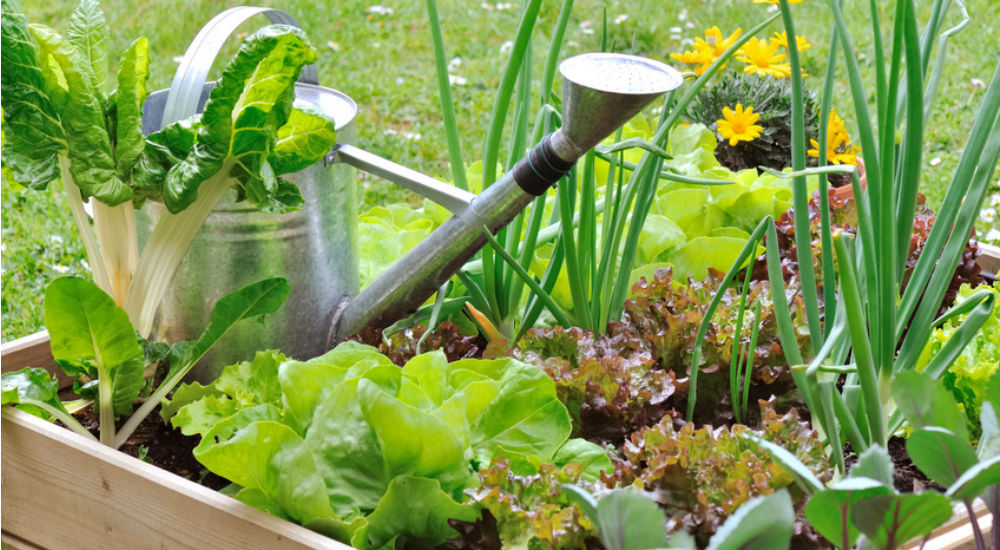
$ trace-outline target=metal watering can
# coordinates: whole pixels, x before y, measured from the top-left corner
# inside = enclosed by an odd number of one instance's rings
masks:
[[[193,371],[193,379],[212,381],[226,364],[251,358],[256,349],[278,348],[291,357],[306,358],[319,355],[368,326],[384,327],[413,312],[487,242],[483,226],[495,233],[572,168],[578,159],[658,96],[682,84],[679,72],[659,62],[622,54],[583,54],[564,61],[559,67],[563,78],[563,127],[541,139],[506,175],[477,196],[352,146],[357,105],[344,93],[319,86],[314,65],[304,68],[296,85],[296,101],[317,108],[335,121],[338,143],[322,162],[285,177],[297,185],[306,201],[300,210],[284,214],[263,214],[235,201],[235,192],[216,206],[195,239],[159,309],[154,339],[175,341],[197,337],[209,322],[212,305],[226,294],[263,278],[278,276],[287,278],[293,291],[282,309],[258,322],[242,322],[223,338]],[[356,168],[405,186],[450,210],[454,215],[359,294],[357,255]],[[204,81],[223,44],[241,23],[260,13],[272,22],[300,26],[294,18],[279,10],[246,6],[227,9],[204,26],[185,53],[170,89],[151,93],[144,107],[144,133],[151,133],[170,123],[200,112],[213,85]],[[160,202],[148,201],[136,219],[142,244],[166,209]]]

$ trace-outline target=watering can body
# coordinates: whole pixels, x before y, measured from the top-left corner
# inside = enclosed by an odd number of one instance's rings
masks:
[[[178,269],[158,311],[152,340],[174,342],[198,337],[209,322],[212,306],[224,295],[270,276],[287,278],[292,290],[283,307],[258,321],[245,321],[225,336],[208,352],[193,372],[193,378],[206,382],[215,378],[226,364],[252,358],[256,350],[279,349],[296,358],[310,358],[326,351],[327,324],[340,298],[358,293],[356,168],[346,164],[321,162],[283,177],[298,186],[305,202],[298,210],[281,214],[267,214],[254,209],[245,201],[237,202],[235,189],[222,200],[207,218]],[[312,84],[299,83],[296,87],[296,104],[318,110],[335,121],[338,143],[354,143],[357,106],[352,99],[339,92]],[[137,228],[142,246],[166,210],[162,202],[149,200],[137,214]],[[167,90],[152,93],[144,108],[144,130],[147,134],[160,129]],[[212,86],[206,84],[198,106],[199,113]]]

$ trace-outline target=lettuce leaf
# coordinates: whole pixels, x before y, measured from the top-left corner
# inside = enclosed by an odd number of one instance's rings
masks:
[[[592,479],[611,466],[603,449],[582,441],[568,440],[571,430],[570,415],[557,397],[554,382],[539,368],[512,359],[447,361],[442,350],[415,356],[401,368],[371,347],[349,341],[319,357],[306,361],[287,360],[278,352],[259,352],[253,361],[229,366],[211,386],[182,386],[177,393],[184,405],[170,404],[173,424],[188,433],[204,434],[195,455],[207,468],[243,487],[238,499],[332,534],[359,547],[432,546],[457,535],[448,520],[473,521],[480,516],[477,508],[464,503],[463,491],[476,485],[476,470],[501,455],[527,464],[574,463]]]

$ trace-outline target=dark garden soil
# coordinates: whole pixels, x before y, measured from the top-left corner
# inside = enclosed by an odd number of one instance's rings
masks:
[[[195,458],[192,452],[199,442],[198,436],[185,436],[178,430],[172,428],[162,420],[157,407],[139,426],[132,435],[119,450],[131,456],[145,461],[167,471],[198,483],[214,490],[219,490],[228,485],[229,481],[213,474],[203,467]],[[99,436],[97,415],[89,408],[74,415],[84,427],[96,436]]]
[[[893,482],[896,489],[903,493],[918,493],[931,490],[944,493],[946,489],[928,478],[911,461],[906,451],[906,439],[898,437],[892,437],[888,443],[888,451],[894,465]],[[857,456],[853,453],[849,444],[845,446],[846,463],[848,471],[857,460]]]

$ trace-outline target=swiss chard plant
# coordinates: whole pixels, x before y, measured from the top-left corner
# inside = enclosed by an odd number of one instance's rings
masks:
[[[669,534],[663,513],[652,499],[635,489],[615,489],[597,498],[576,486],[564,484],[563,488],[596,527],[604,547],[634,550],[649,550],[663,548],[690,550],[697,548],[695,540],[682,530]],[[789,492],[783,489],[766,496],[754,497],[741,506],[720,526],[705,548],[711,550],[762,548],[780,549],[789,548],[794,530],[795,514]]]
[[[314,61],[316,54],[300,30],[286,26],[268,26],[247,38],[223,72],[200,116],[171,124],[147,137],[142,136],[143,104],[148,94],[149,50],[147,39],[138,37],[120,56],[114,90],[109,91],[110,30],[97,0],[82,0],[70,18],[70,28],[65,36],[46,26],[28,23],[16,0],[2,1],[2,84],[5,141],[2,162],[24,186],[39,190],[60,179],[84,244],[96,284],[122,306],[140,335],[149,336],[154,316],[170,281],[204,220],[227,191],[235,188],[240,196],[265,211],[281,212],[298,207],[303,200],[295,185],[279,177],[316,162],[333,146],[335,134],[332,120],[292,107],[295,82],[302,67]],[[162,200],[167,209],[140,253],[134,210],[147,200]],[[93,228],[83,205],[89,199],[93,207]]]
[[[968,511],[977,549],[994,548],[999,540],[996,534],[987,545],[971,505],[973,500],[981,498],[992,512],[996,511],[1000,479],[1000,426],[993,404],[1000,399],[1000,376],[994,376],[987,391],[989,396],[983,404],[981,419],[984,433],[974,449],[966,439],[966,421],[951,394],[928,376],[914,371],[895,374],[892,391],[912,430],[906,444],[907,453],[917,467],[932,480],[947,488],[944,494],[934,491],[915,493],[901,493],[894,488],[893,462],[884,446],[874,445],[859,454],[847,477],[826,485],[812,475],[806,466],[785,449],[767,442],[762,443],[795,480],[808,499],[804,515],[819,533],[839,549],[874,547],[883,550],[899,548],[904,542],[928,535],[952,516],[952,501],[964,505]]]
[[[554,383],[539,369],[512,359],[447,361],[441,351],[416,356],[401,368],[369,346],[348,342],[310,361],[288,360],[278,352],[260,352],[254,360],[227,367],[216,381],[206,387],[196,383],[180,387],[162,413],[186,434],[203,436],[193,455],[211,471],[234,482],[237,499],[301,523],[360,548],[392,547],[396,545],[433,546],[457,535],[448,519],[474,522],[479,516],[479,507],[465,503],[464,490],[477,486],[477,471],[503,455],[519,473],[537,473],[541,463],[561,467],[574,461],[585,466],[581,474],[592,479],[611,466],[603,447],[571,437],[570,415],[557,397]]]
[[[158,353],[148,353],[145,341],[137,335],[124,310],[115,304],[112,298],[90,281],[78,278],[62,277],[52,282],[45,292],[45,311],[53,358],[66,375],[74,380],[74,388],[82,397],[93,400],[99,421],[99,438],[101,443],[117,448],[123,445],[139,425],[176,386],[213,345],[241,320],[275,312],[284,302],[291,288],[284,279],[269,279],[255,283],[222,298],[214,307],[209,325],[197,340],[177,343]],[[87,437],[94,438],[70,412],[81,407],[66,408],[60,397],[57,379],[43,368],[26,367],[22,370],[3,374],[0,380],[2,387],[2,404],[16,406],[45,418],[60,421],[71,430]],[[158,361],[161,357],[168,359],[169,370],[159,383],[151,383],[144,377],[149,361]],[[127,416],[121,428],[116,428],[116,421]],[[135,403],[142,394],[143,403],[135,410]]]

